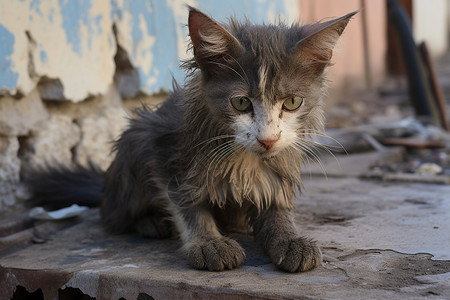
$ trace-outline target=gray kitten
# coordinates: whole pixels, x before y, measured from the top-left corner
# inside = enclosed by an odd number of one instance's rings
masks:
[[[324,123],[322,97],[325,87],[324,70],[329,64],[334,46],[350,19],[355,13],[330,21],[308,25],[256,25],[231,19],[229,25],[221,25],[201,12],[189,7],[189,31],[194,57],[183,64],[188,73],[184,88],[175,85],[174,91],[164,104],[155,111],[145,108],[141,109],[115,144],[116,157],[104,175],[94,165],[87,169],[79,166],[73,169],[55,167],[35,175],[30,182],[34,192],[34,203],[45,202],[54,206],[62,206],[71,203],[98,205],[101,198],[101,215],[107,230],[114,233],[136,231],[147,237],[164,237],[180,235],[188,262],[193,268],[217,271],[238,267],[245,260],[245,253],[239,243],[221,233],[249,228],[277,267],[288,272],[308,271],[322,264],[321,252],[313,241],[297,234],[293,219],[294,196],[302,187],[300,166],[310,156],[315,158],[313,134],[323,135]]]

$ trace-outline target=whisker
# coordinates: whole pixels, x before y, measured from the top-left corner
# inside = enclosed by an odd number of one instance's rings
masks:
[[[240,77],[245,83],[249,84],[241,74],[233,68],[227,65],[217,62],[210,61],[209,63],[215,64],[219,66],[221,66],[227,68],[231,70],[235,73],[240,76]]]
[[[312,159],[308,156],[307,157],[307,161],[306,159],[307,166],[308,164],[309,174],[310,180],[312,180],[312,172],[311,163]]]
[[[228,146],[223,148],[218,151],[217,152],[212,160],[211,159],[210,165],[214,166],[215,167],[214,170],[215,170],[217,165],[221,162],[222,158],[227,155],[230,151],[232,151],[235,146],[233,145],[228,145]]]
[[[216,162],[216,165],[213,171],[214,173],[215,171],[219,165],[225,162],[231,158],[236,152],[245,147],[242,147],[244,146],[234,144],[227,152],[223,154],[221,158]]]
[[[189,163],[189,166],[195,160],[198,155],[202,154],[204,149],[211,143],[222,139],[235,137],[235,135],[218,135],[220,136],[215,136],[199,143],[193,147],[195,148],[203,144],[203,145],[198,151],[194,157],[193,157]],[[231,141],[227,141],[223,143],[229,143],[233,141]],[[217,148],[217,147],[211,150],[212,151]],[[210,152],[211,153],[207,154],[208,156],[212,153]],[[222,144],[218,146],[219,147],[224,144]]]
[[[229,141],[228,143],[220,145],[212,150],[208,155],[209,156],[211,160],[208,166],[207,171],[207,182],[209,182],[208,178],[210,171],[211,168],[215,163],[217,166],[216,161],[224,154],[222,153],[227,153],[228,151],[234,147],[233,142],[234,141]],[[215,171],[215,170],[216,169],[212,170]]]
[[[246,78],[245,82],[249,85],[250,85],[249,79],[246,73],[246,72],[240,63],[231,55],[227,53],[226,54],[226,55],[235,61],[243,73]]]
[[[209,158],[213,159],[213,157],[217,154],[215,153],[219,152],[223,150],[221,148],[229,146],[233,144],[235,142],[233,141],[229,141],[225,142],[212,149],[207,155]]]
[[[311,135],[316,136],[323,137],[331,140],[337,144],[339,145],[337,146],[327,145],[330,147],[332,147],[337,149],[341,149],[347,154],[348,154],[347,150],[345,148],[339,141],[325,133],[326,132],[320,132],[316,130],[312,129],[297,129],[297,134],[301,134],[303,136],[307,136]]]
[[[315,162],[311,157],[309,153],[304,150],[303,150],[298,146],[291,146],[295,151],[299,151],[302,152],[303,155],[302,156],[306,159],[304,160],[308,163],[310,170],[311,173],[311,167],[310,162],[314,162],[315,164],[316,160]]]
[[[342,169],[342,167],[338,159],[334,153],[331,151],[336,151],[341,149],[347,154],[348,154],[347,150],[345,148],[340,142],[323,132],[319,132],[315,130],[310,129],[306,129],[304,130],[300,130],[300,135],[308,138],[306,140],[302,140],[302,142],[312,143],[320,149],[322,149],[329,153],[334,159],[337,163],[339,168]],[[337,144],[340,146],[329,145],[322,143],[311,138],[311,135],[316,136],[327,138],[333,141]]]
[[[328,145],[322,144],[318,142],[314,141],[312,142],[319,147],[321,148],[319,149],[323,149],[331,155],[337,163],[339,168],[342,169],[342,168],[338,159],[334,153],[330,150]]]
[[[324,150],[332,156],[337,163],[339,168],[342,168],[338,159],[335,154],[331,151],[330,146],[325,144],[320,143],[312,139],[301,139],[303,140],[299,140],[299,142],[305,143],[313,143],[312,147],[313,146],[318,149],[322,149]]]
[[[201,142],[194,146],[194,148],[195,148],[201,145],[206,143],[208,144],[214,141],[226,138],[230,138],[236,136],[234,135],[218,135],[220,136],[215,136],[211,138],[207,139],[206,140]]]
[[[333,145],[325,144],[327,143],[322,143],[311,138],[309,138],[308,141],[321,146],[326,147],[331,150],[333,150],[338,151],[342,149],[341,147]],[[307,136],[304,137],[308,138]]]
[[[327,178],[327,176],[325,168],[320,158],[308,145],[302,144],[296,142],[294,147],[304,152],[308,153],[312,156],[314,161],[318,163],[325,177]]]
[[[304,157],[306,158],[301,162],[306,165],[307,163],[307,167],[309,170],[309,176],[311,181],[312,179],[312,172],[311,165],[310,161],[311,163],[311,158],[305,153]],[[291,147],[287,149],[289,149],[289,151],[294,151],[292,150],[298,151],[300,151],[294,148],[295,147]]]

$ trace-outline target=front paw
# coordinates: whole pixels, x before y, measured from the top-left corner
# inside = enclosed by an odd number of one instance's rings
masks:
[[[275,239],[268,248],[268,254],[275,265],[282,270],[290,272],[299,272],[308,271],[320,265],[322,261],[322,255],[320,250],[313,241],[300,237],[293,239],[279,240]]]
[[[222,271],[225,269],[232,269],[238,267],[245,259],[245,254],[241,246],[234,240],[224,237],[215,237],[211,238],[205,238],[192,243],[188,249],[188,262],[191,267],[198,269],[207,269],[211,271]]]

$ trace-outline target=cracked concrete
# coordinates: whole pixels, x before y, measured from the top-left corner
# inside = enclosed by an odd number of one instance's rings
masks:
[[[143,239],[133,235],[111,236],[102,230],[97,210],[91,210],[68,229],[52,223],[38,230],[41,244],[26,244],[11,252],[12,243],[0,243],[0,289],[6,291],[0,299],[8,299],[22,291],[39,292],[47,299],[52,299],[56,294],[62,297],[66,294],[83,293],[98,299],[149,299],[186,298],[205,299],[209,298],[222,299],[236,298],[251,299],[379,299],[446,299],[450,298],[450,273],[449,186],[416,184],[396,184],[361,180],[354,177],[331,177],[305,176],[305,194],[296,201],[296,221],[300,232],[317,240],[323,250],[324,261],[322,266],[310,272],[298,274],[287,274],[277,270],[248,233],[235,235],[246,251],[248,257],[241,267],[235,270],[217,273],[190,269],[179,249],[180,245],[176,240]]]
[[[325,246],[337,247],[344,251],[348,249],[388,249],[408,254],[423,253],[429,253],[437,260],[450,260],[450,253],[449,248],[442,245],[450,245],[450,224],[449,220],[450,204],[450,187],[421,184],[407,184],[375,183],[371,181],[364,181],[354,178],[330,178],[324,181],[313,181],[306,183],[306,199],[299,202],[296,210],[308,212],[305,216],[301,214],[297,217],[300,224],[310,222],[307,226],[307,231]]]

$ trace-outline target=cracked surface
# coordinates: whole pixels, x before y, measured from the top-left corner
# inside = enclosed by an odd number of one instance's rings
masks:
[[[355,178],[330,178],[326,180],[305,180],[305,194],[297,203],[297,215],[296,220],[299,228],[318,241],[322,247],[335,247],[345,252],[352,251],[356,249],[366,250],[375,249],[388,249],[406,254],[429,253],[433,260],[450,260],[450,251],[442,246],[450,240],[450,222],[448,222],[450,207],[450,186],[443,186],[427,184],[391,184],[368,181],[362,181]]]
[[[44,295],[50,298],[68,288],[78,289],[92,297],[136,299],[140,294],[158,298],[193,297],[197,299],[215,297],[219,299],[228,297],[305,299],[320,298],[358,299],[377,298],[400,299],[417,299],[433,297],[437,299],[450,298],[450,260],[446,258],[450,250],[443,246],[449,239],[449,230],[429,237],[429,230],[436,232],[448,225],[445,217],[449,210],[443,211],[447,201],[440,196],[448,192],[446,186],[398,185],[388,185],[349,178],[316,179],[304,182],[308,192],[297,201],[296,224],[301,234],[315,239],[322,249],[324,262],[319,268],[304,273],[288,274],[277,269],[249,234],[233,235],[247,255],[241,267],[228,271],[218,273],[191,269],[179,249],[180,245],[176,240],[143,239],[132,235],[116,236],[107,235],[101,227],[96,210],[92,211],[78,224],[66,230],[60,230],[43,244],[29,244],[16,251],[7,251],[9,247],[0,247],[0,289],[12,295],[16,286],[22,286],[30,292],[36,289],[36,282],[31,280],[38,274],[61,274],[64,284],[60,280],[45,286]]]

